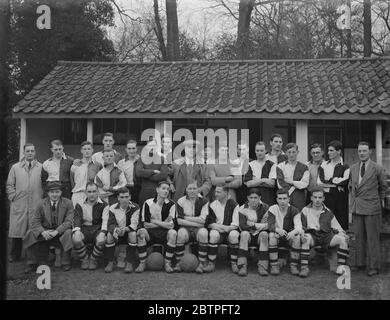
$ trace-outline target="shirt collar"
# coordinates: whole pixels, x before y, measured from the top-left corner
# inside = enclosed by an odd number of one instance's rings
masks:
[[[99,198],[101,197],[98,197],[96,202],[99,203],[103,203],[103,201]],[[85,204],[88,204],[88,200],[87,197],[84,201]]]
[[[343,165],[343,159],[344,158],[340,157],[340,163],[339,161],[336,165],[338,164]],[[328,164],[332,162],[333,161],[329,160],[327,162]]]
[[[127,209],[132,208],[136,207],[135,206],[129,199],[129,205]],[[115,207],[115,209],[122,209],[120,207],[120,203],[118,202]]]
[[[60,158],[66,160],[67,158],[66,154],[63,152],[62,158]],[[54,159],[53,155],[49,160],[54,160]]]
[[[20,164],[23,168],[24,167],[28,166],[28,161],[24,158],[26,157],[23,157],[20,162]],[[31,163],[32,167],[36,165],[37,161],[35,158],[31,161]]]
[[[166,204],[168,204],[170,201],[167,197],[164,202]],[[153,200],[154,203],[157,203],[157,196],[155,196]]]
[[[138,160],[140,156],[137,154],[136,155],[134,161],[134,162]],[[129,156],[126,154],[125,158],[124,156],[125,161],[128,161],[129,160]]]

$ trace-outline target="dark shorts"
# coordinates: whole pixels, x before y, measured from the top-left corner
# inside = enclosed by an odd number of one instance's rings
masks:
[[[148,245],[149,244],[159,244],[166,245],[167,243],[167,239],[168,231],[170,230],[163,228],[149,228],[151,229],[146,229],[148,233],[149,237]]]
[[[94,225],[90,226],[82,226],[80,231],[84,236],[84,243],[86,244],[90,244],[94,243],[96,238],[101,231],[101,226],[99,225]]]
[[[314,230],[312,231],[306,231],[312,236],[314,243],[314,247],[320,246],[324,249],[328,249],[332,240],[335,235],[336,234],[332,231],[328,233],[321,232],[321,231]]]
[[[254,235],[252,234],[250,234],[250,240],[248,246],[251,247],[258,247],[259,245],[258,243],[260,232]]]

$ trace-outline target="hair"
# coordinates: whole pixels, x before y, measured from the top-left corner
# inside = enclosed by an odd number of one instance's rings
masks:
[[[108,152],[112,152],[115,153],[113,149],[104,149],[103,152],[103,154]]]
[[[196,184],[198,187],[197,181],[198,180],[196,180],[192,178],[191,178],[187,184],[187,187],[192,184]]]
[[[282,139],[283,142],[283,139],[281,135],[277,133],[276,133],[272,135],[270,139],[271,142],[272,140],[273,142],[274,138],[278,137],[278,138]]]
[[[319,149],[323,150],[323,148],[321,144],[319,143],[315,143],[310,146],[310,150],[317,148],[321,148]]]
[[[312,195],[317,192],[321,192],[324,196],[324,189],[322,187],[318,186],[317,186],[313,188],[311,192]]]
[[[360,141],[358,144],[358,147],[362,145],[363,146],[368,146],[369,150],[370,148],[370,144],[368,142],[364,141]]]
[[[55,146],[53,145],[63,146],[63,144],[61,140],[57,139],[53,140],[50,142],[51,147]]]
[[[136,144],[137,146],[137,141],[133,139],[129,139],[126,143],[126,147],[128,144]]]
[[[228,192],[229,188],[224,184],[219,184],[215,186],[217,187],[215,188],[220,187],[226,192]]]
[[[255,147],[255,149],[257,145],[258,147],[258,145],[261,146],[265,146],[266,148],[266,143],[265,145],[264,141],[258,141],[257,143],[256,141]]]
[[[160,186],[164,184],[169,186],[170,185],[168,181],[164,180],[165,181],[160,181],[157,186],[159,189]]]
[[[118,195],[124,193],[129,193],[130,195],[130,192],[128,188],[124,187],[120,188],[116,191],[117,196]]]
[[[284,195],[285,193],[289,198],[289,194],[287,189],[285,188],[281,188],[283,189],[278,189],[276,193],[276,196],[280,195]]]
[[[338,151],[342,150],[342,146],[343,147],[341,142],[337,140],[335,140],[331,141],[330,143],[328,143],[327,147],[330,148],[328,147],[332,147],[337,151]]]
[[[288,143],[285,147],[286,151],[290,149],[295,148],[298,152],[298,145],[295,143],[292,142]]]
[[[91,145],[92,147],[92,143],[89,141],[83,141],[80,146],[82,148],[87,145]]]
[[[247,196],[250,196],[251,194],[255,194],[259,196],[260,198],[261,196],[261,194],[259,189],[257,188],[250,188],[247,192]]]
[[[102,140],[106,137],[112,137],[114,141],[114,137],[113,133],[107,132],[103,134]]]
[[[27,147],[31,147],[31,146],[35,148],[34,144],[28,142],[28,143],[25,144],[23,148],[24,152]]]
[[[98,188],[98,186],[95,182],[91,181],[89,181],[86,185],[86,189],[90,186],[96,186],[94,187]]]

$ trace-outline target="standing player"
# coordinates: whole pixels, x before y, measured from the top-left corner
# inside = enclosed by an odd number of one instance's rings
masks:
[[[301,277],[308,277],[309,271],[308,262],[311,248],[319,245],[326,250],[330,247],[338,246],[337,257],[338,265],[346,265],[349,252],[346,233],[342,228],[333,214],[324,204],[325,199],[323,190],[319,188],[314,190],[311,197],[312,203],[302,209],[302,211],[294,217],[294,224],[300,232],[304,231],[302,238],[300,262],[301,262],[301,269],[299,275]]]
[[[261,196],[260,191],[256,188],[249,188],[247,197],[248,202],[240,207],[239,212],[239,226],[241,230],[237,264],[239,269],[238,275],[243,276],[247,276],[247,266],[248,246],[255,246],[259,248],[259,253],[258,270],[260,274],[264,274],[268,268],[264,266],[263,260],[267,260],[263,257],[267,254],[268,242],[268,233],[264,231],[267,227],[267,223],[261,223],[263,218],[269,207],[269,206],[261,201]]]
[[[239,222],[238,216],[239,210],[239,205],[232,199],[228,197],[228,192],[229,188],[225,186],[217,186],[215,190],[215,196],[216,200],[209,204],[205,225],[209,230],[209,235],[208,256],[209,264],[202,270],[205,272],[213,272],[215,269],[215,263],[219,244],[229,244],[231,267],[233,272],[238,274],[237,260],[239,237],[239,230],[238,232]]]
[[[276,164],[276,165],[282,162],[287,161],[287,157],[286,154],[284,154],[282,150],[283,142],[282,136],[279,134],[273,134],[270,139],[271,152],[266,155],[266,160],[269,160]]]
[[[103,167],[104,165],[104,161],[103,154],[104,150],[112,150],[114,153],[114,162],[117,163],[122,159],[122,155],[114,149],[113,148],[115,142],[113,133],[104,133],[102,141],[103,147],[103,151],[98,152],[94,154],[93,153],[92,160],[96,163],[100,163]]]
[[[246,175],[245,174],[244,182],[249,189],[254,187],[258,188],[261,196],[261,200],[269,206],[275,204],[276,192],[276,165],[270,160],[266,160],[266,148],[264,142],[261,141],[256,143],[255,150],[257,160],[251,161],[249,164],[249,169]]]
[[[308,168],[306,165],[298,161],[297,160],[298,150],[298,146],[294,143],[288,143],[286,146],[286,152],[288,157],[287,161],[279,163],[276,170],[277,172],[277,181],[279,189],[287,189],[290,197],[290,201],[291,205],[295,206],[298,210],[302,210],[302,209],[306,204],[306,189],[309,183],[310,175]]]
[[[322,164],[324,161],[323,156],[324,154],[323,149],[321,144],[316,143],[311,145],[310,150],[311,159],[307,164],[309,171],[310,175],[309,184],[307,189],[307,193],[306,202],[307,204],[311,202],[311,194],[312,190],[318,186],[318,172],[319,168]]]
[[[74,162],[75,163],[71,166],[70,175],[70,179],[72,187],[72,200],[74,207],[78,203],[83,203],[87,197],[86,188],[87,183],[94,181],[96,175],[102,168],[101,163],[96,163],[92,160],[93,148],[92,143],[88,141],[84,141],[81,145],[81,149],[82,159]]]
[[[143,226],[137,233],[138,252],[139,254],[140,263],[136,270],[137,274],[145,270],[147,253],[147,244],[159,243],[165,246],[165,272],[170,273],[174,272],[172,265],[172,259],[175,252],[177,237],[177,233],[174,229],[176,214],[176,206],[174,202],[168,198],[169,194],[169,183],[166,181],[159,182],[156,190],[157,196],[153,198],[146,200],[142,207],[141,222],[141,226]]]
[[[104,271],[107,273],[111,273],[114,267],[115,245],[127,244],[126,257],[126,263],[124,271],[125,273],[129,273],[133,272],[133,265],[136,259],[137,239],[137,231],[139,224],[139,216],[140,210],[138,205],[130,201],[130,194],[127,188],[123,187],[117,191],[117,195],[118,203],[111,205],[107,214],[103,215],[102,231],[107,233],[106,246],[106,255],[108,263]]]
[[[123,172],[118,168],[114,161],[115,154],[113,150],[103,150],[104,167],[96,174],[95,181],[99,188],[99,195],[101,199],[110,205],[114,204],[117,200],[115,193],[118,190],[126,186],[127,182]]]
[[[180,261],[184,253],[184,245],[190,241],[197,241],[199,244],[198,254],[200,263],[196,271],[199,273],[203,273],[203,269],[206,265],[207,258],[208,232],[204,225],[208,210],[208,202],[206,198],[199,196],[199,189],[196,181],[192,180],[189,183],[186,189],[186,195],[178,199],[177,204],[177,210],[178,216],[177,221],[179,228],[177,233],[176,254],[176,265],[174,271],[181,272]]]
[[[239,188],[236,189],[237,201],[239,205],[243,205],[246,202],[247,198],[247,187],[244,183],[244,179],[249,169],[249,162],[250,164],[251,160],[249,157],[249,149],[246,143],[242,142],[238,144],[237,149],[237,154],[236,167],[238,175],[240,175],[241,184]]]
[[[323,187],[325,195],[325,204],[332,212],[344,230],[348,230],[349,225],[348,220],[348,191],[347,189],[349,180],[350,170],[348,165],[344,163],[342,157],[341,158],[342,145],[340,141],[335,140],[328,144],[328,152],[329,160],[322,163],[318,170],[318,185]]]
[[[264,222],[267,221],[269,236],[269,249],[270,275],[276,275],[280,274],[280,268],[278,258],[278,252],[280,248],[290,248],[290,273],[294,275],[299,275],[298,263],[299,263],[301,240],[301,230],[294,223],[294,217],[299,213],[297,208],[289,204],[289,196],[287,190],[281,189],[277,191],[277,203],[269,208],[268,211],[264,217]],[[268,267],[268,259],[261,264]]]
[[[86,269],[93,270],[97,269],[97,258],[102,256],[104,248],[106,237],[105,233],[101,231],[102,227],[102,222],[103,216],[108,214],[109,206],[99,199],[98,192],[98,186],[93,182],[88,182],[86,186],[86,199],[81,203],[77,203],[75,207],[75,211],[73,223],[72,238],[73,246],[81,262],[81,269],[86,270]],[[86,245],[93,244],[94,246],[92,253],[89,257]]]

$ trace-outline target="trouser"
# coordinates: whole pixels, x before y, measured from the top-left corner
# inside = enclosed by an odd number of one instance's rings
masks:
[[[356,266],[361,267],[366,266],[370,269],[380,269],[380,240],[381,218],[381,214],[375,215],[361,215],[353,214],[353,229],[355,236],[355,256]]]
[[[93,225],[91,226],[82,226],[80,231],[81,235],[77,233],[73,234],[72,239],[73,245],[76,252],[80,260],[88,258],[87,248],[86,245],[91,244],[95,244],[91,254],[91,258],[96,259],[103,255],[104,246],[106,238],[104,233],[100,231],[101,225]]]
[[[218,250],[218,244],[229,244],[230,260],[233,263],[237,263],[238,255],[239,238],[240,234],[237,230],[233,230],[228,233],[221,233],[216,230],[210,230],[209,234],[208,253],[208,260],[213,263],[216,261],[217,254]]]
[[[134,263],[136,260],[137,240],[136,231],[131,231],[129,232],[125,232],[123,236],[118,237],[118,239],[114,238],[111,233],[108,233],[107,238],[105,251],[107,260],[110,262],[114,261],[115,255],[115,245],[127,244],[126,253],[126,261],[129,263]]]
[[[23,245],[23,239],[21,238],[10,238],[11,242],[10,250],[9,255],[14,259],[20,259],[22,251]]]
[[[348,211],[348,194],[343,191],[338,191],[337,188],[330,188],[330,191],[325,193],[325,199],[324,203],[332,212],[343,229],[344,230],[348,230],[349,226]]]

